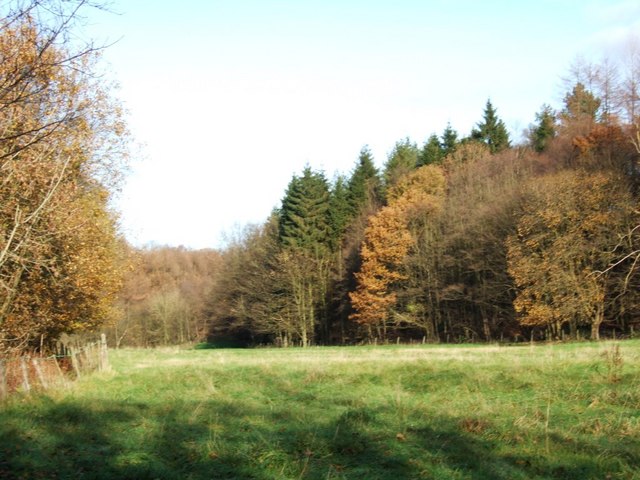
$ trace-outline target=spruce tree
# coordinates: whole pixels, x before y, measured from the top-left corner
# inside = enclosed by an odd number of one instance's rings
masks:
[[[347,184],[348,195],[348,199],[353,215],[357,215],[367,203],[372,203],[377,200],[380,188],[380,183],[379,174],[374,164],[371,152],[366,145],[361,151],[355,168]]]
[[[279,216],[279,242],[282,248],[278,255],[279,271],[284,279],[283,294],[289,296],[289,301],[292,306],[294,328],[302,345],[306,346],[315,342],[317,332],[328,332],[327,297],[331,264],[332,239],[333,239],[330,214],[330,194],[328,182],[322,172],[313,172],[307,165],[300,177],[294,176],[286,190]]]
[[[336,179],[331,190],[329,202],[328,217],[331,229],[330,236],[332,250],[336,250],[340,245],[345,232],[353,214],[353,210],[349,201],[349,191],[347,186],[347,182],[344,176],[340,175]]]
[[[536,114],[537,124],[532,127],[530,134],[530,142],[533,149],[537,152],[542,152],[547,148],[548,144],[556,135],[556,118],[552,108],[548,105],[543,105],[543,106],[540,112]]]
[[[383,176],[384,178],[385,188],[391,187],[402,177],[418,166],[418,157],[419,151],[417,145],[408,138],[396,143],[385,165]]]
[[[455,152],[456,149],[460,142],[458,136],[458,134],[451,126],[449,122],[442,135],[442,141],[441,145],[443,152],[443,156],[445,157]]]
[[[483,116],[483,120],[477,124],[477,128],[473,129],[471,134],[471,138],[486,144],[489,148],[492,154],[510,147],[510,143],[509,136],[504,122],[498,118],[496,110],[488,99]]]
[[[329,247],[331,229],[329,215],[329,190],[328,183],[323,173],[313,171],[307,166],[300,177],[294,176],[289,184],[282,202],[282,207],[280,212],[279,233],[280,242],[284,247],[305,250],[316,255],[322,254]]]
[[[572,90],[572,92],[567,94],[564,99],[565,107],[562,113],[563,120],[567,123],[578,121],[585,121],[594,122],[601,105],[601,100],[588,91],[582,83],[578,82]]]
[[[439,139],[436,134],[432,134],[424,145],[422,149],[419,154],[418,159],[417,166],[420,166],[440,163],[444,157],[444,151]]]

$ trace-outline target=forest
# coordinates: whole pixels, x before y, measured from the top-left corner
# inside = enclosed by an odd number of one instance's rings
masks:
[[[405,341],[446,342],[548,340],[633,335],[638,321],[638,228],[637,191],[638,129],[636,81],[639,72],[637,62],[634,71],[619,73],[620,83],[606,81],[615,75],[604,65],[576,64],[572,87],[566,93],[561,112],[543,105],[528,133],[526,144],[513,145],[495,107],[488,100],[481,118],[469,136],[461,136],[448,124],[441,135],[432,134],[421,148],[409,139],[398,141],[379,172],[365,146],[350,174],[328,182],[324,174],[307,167],[291,179],[280,206],[263,225],[250,227],[221,254],[221,266],[209,302],[210,336],[245,342],[296,345]]]
[[[432,133],[421,146],[407,137],[397,142],[379,171],[368,147],[362,149],[350,173],[332,179],[308,166],[292,177],[280,203],[262,225],[249,225],[232,239],[224,250],[209,253],[165,248],[141,252],[147,274],[140,274],[149,286],[146,297],[134,293],[144,282],[136,279],[121,298],[131,316],[125,321],[139,331],[129,339],[141,345],[176,342],[178,332],[204,333],[214,345],[322,345],[401,342],[508,342],[634,336],[639,327],[638,268],[638,192],[640,51],[635,50],[625,64],[576,62],[569,69],[562,107],[558,112],[543,104],[521,143],[513,144],[495,106],[488,100],[473,131],[464,136],[447,124],[440,135]],[[167,321],[175,337],[147,337],[149,321],[160,331]],[[174,316],[164,321],[159,298],[169,299]],[[197,301],[190,300],[202,281],[207,283]],[[154,283],[162,275],[172,278]]]
[[[617,58],[594,63],[581,58],[568,66],[561,108],[542,105],[522,139],[512,139],[490,98],[471,132],[461,133],[448,123],[440,133],[425,132],[425,140],[399,139],[379,168],[368,146],[362,148],[349,173],[329,177],[308,165],[293,175],[280,202],[262,224],[248,225],[219,250],[192,250],[170,247],[134,248],[125,241],[109,203],[127,169],[130,138],[122,108],[96,70],[102,47],[69,41],[80,3],[40,2],[16,2],[0,22],[0,353],[47,349],[63,335],[106,331],[112,345],[154,346],[204,341],[226,346],[298,346],[401,342],[508,342],[634,336],[640,328],[639,261],[640,45],[632,45]]]

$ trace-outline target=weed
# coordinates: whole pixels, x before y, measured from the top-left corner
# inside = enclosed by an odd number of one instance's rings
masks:
[[[622,377],[622,371],[624,364],[624,359],[620,350],[620,345],[616,342],[601,354],[604,360],[606,371],[606,378],[608,382],[613,384],[621,381]]]

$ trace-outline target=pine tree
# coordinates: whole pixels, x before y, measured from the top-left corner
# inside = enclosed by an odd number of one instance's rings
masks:
[[[547,148],[549,141],[553,139],[556,135],[556,118],[552,108],[548,105],[543,105],[541,110],[536,116],[537,124],[532,129],[530,133],[530,143],[536,152],[542,152]]]
[[[344,176],[340,175],[336,179],[331,190],[330,194],[328,216],[331,229],[330,233],[332,250],[336,250],[340,245],[346,229],[352,217],[353,213],[349,200],[349,191],[347,186],[347,182]]]
[[[441,163],[441,162],[444,157],[444,150],[437,135],[436,134],[432,134],[424,145],[418,156],[418,166],[428,165]]]
[[[496,110],[488,99],[483,116],[483,120],[477,124],[477,128],[473,129],[471,134],[471,138],[484,143],[488,145],[491,153],[495,153],[510,147],[510,142],[508,133],[504,122],[498,118]]]
[[[442,135],[442,141],[441,145],[443,152],[444,157],[445,157],[455,152],[456,149],[460,142],[458,138],[458,134],[451,126],[449,122]]]
[[[331,230],[329,215],[329,190],[328,183],[323,173],[313,172],[307,165],[301,177],[293,177],[286,191],[281,208],[279,225],[280,241],[284,247],[305,250],[316,255],[322,254],[329,246],[329,242]]]
[[[347,184],[348,194],[348,199],[354,216],[358,214],[367,203],[371,204],[378,199],[380,187],[380,180],[378,171],[375,166],[373,161],[373,157],[368,147],[364,146],[361,151],[355,168]]]
[[[588,90],[585,87],[582,83],[578,82],[572,90],[572,92],[567,94],[564,99],[565,107],[562,113],[562,118],[565,123],[585,120],[591,122],[595,122],[599,110],[602,102]]]
[[[393,186],[398,180],[417,166],[418,162],[418,157],[419,151],[417,145],[408,138],[396,143],[386,163],[383,175],[386,189]]]

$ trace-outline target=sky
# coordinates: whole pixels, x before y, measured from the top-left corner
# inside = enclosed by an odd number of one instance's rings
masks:
[[[337,173],[350,174],[362,147],[368,144],[380,168],[396,142],[408,137],[421,146],[431,133],[441,134],[448,123],[462,135],[467,135],[480,118],[489,98],[516,141],[544,103],[559,107],[564,93],[561,79],[579,54],[596,62],[631,35],[640,33],[640,1],[538,0],[534,1],[388,0],[261,0],[115,0],[109,3],[112,13],[90,12],[84,32],[99,43],[114,43],[104,51],[104,68],[120,87],[112,93],[124,104],[135,141],[131,168],[115,204],[125,236],[135,246],[165,245],[192,248],[220,248],[247,224],[263,222],[280,203],[290,179],[307,165],[333,179]]]

